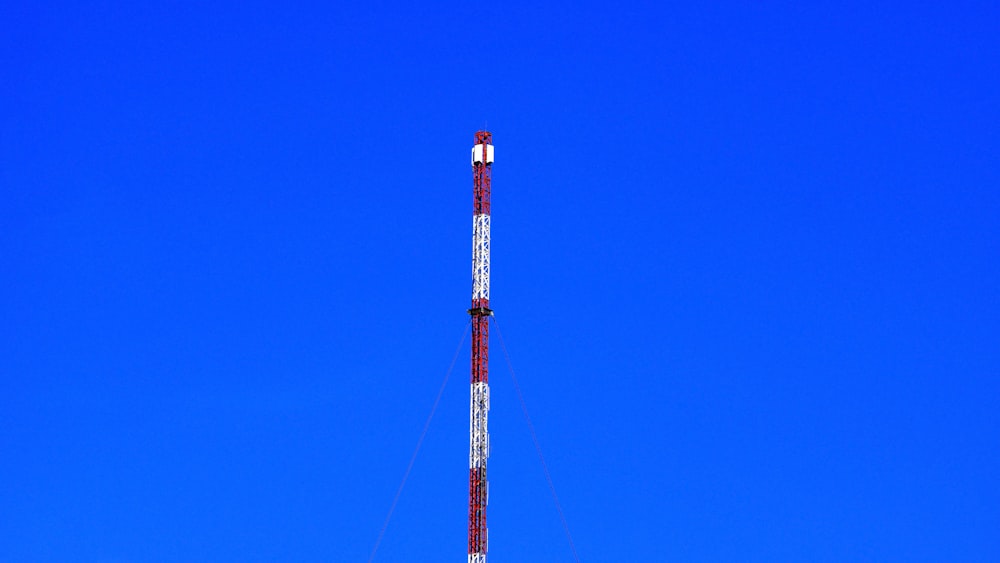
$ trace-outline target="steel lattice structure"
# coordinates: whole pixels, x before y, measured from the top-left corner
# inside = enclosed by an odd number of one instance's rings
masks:
[[[470,457],[468,555],[468,563],[485,563],[488,544],[486,509],[488,500],[487,463],[489,452],[488,418],[489,406],[488,365],[489,316],[493,313],[489,307],[490,269],[490,208],[491,176],[494,153],[491,132],[478,130],[475,135],[475,144],[472,150],[473,186],[474,204],[473,217],[472,304],[468,312],[471,316],[472,328],[470,417]]]

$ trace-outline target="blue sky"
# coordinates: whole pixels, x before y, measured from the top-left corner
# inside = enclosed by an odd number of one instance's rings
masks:
[[[0,17],[0,507],[0,561],[365,561],[466,323],[470,294],[471,176],[468,155],[477,128],[495,134],[492,301],[582,561],[995,561],[1000,559],[997,437],[1000,432],[1000,227],[998,9],[994,3],[722,3],[712,6],[649,3],[423,4],[100,2],[10,2]],[[375,561],[463,561],[466,549],[469,360],[467,339]],[[490,560],[573,561],[495,338],[491,365]]]

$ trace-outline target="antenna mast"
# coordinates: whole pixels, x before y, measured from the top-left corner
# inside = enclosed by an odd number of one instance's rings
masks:
[[[490,202],[492,165],[494,160],[494,151],[491,132],[477,130],[472,155],[474,208],[473,215],[473,262],[472,304],[468,312],[472,318],[471,386],[470,415],[470,470],[469,493],[468,563],[486,563],[488,540],[486,520],[486,509],[488,500],[487,461],[489,454],[488,420],[489,402],[488,369],[488,324],[492,311],[489,307],[490,261]]]

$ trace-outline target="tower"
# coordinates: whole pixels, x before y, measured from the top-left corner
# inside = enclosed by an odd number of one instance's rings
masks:
[[[490,210],[491,176],[494,153],[491,132],[478,130],[475,134],[475,144],[472,151],[473,187],[474,204],[473,215],[472,304],[468,312],[471,316],[472,330],[470,416],[470,460],[468,550],[468,563],[486,563],[488,540],[486,520],[486,509],[488,500],[487,461],[489,454],[488,418],[489,406],[488,363],[488,340],[489,318],[492,314],[489,304],[490,270]]]

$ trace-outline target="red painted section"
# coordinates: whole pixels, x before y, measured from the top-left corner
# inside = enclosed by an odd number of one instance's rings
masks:
[[[469,535],[469,553],[486,553],[487,546],[486,527],[487,482],[485,468],[474,468],[470,470]]]
[[[474,316],[472,320],[472,345],[471,378],[471,383],[488,382],[488,361],[489,357],[488,344],[488,324],[489,316]]]
[[[492,169],[492,164],[483,163],[473,164],[474,188],[474,215],[490,214],[491,173]],[[475,134],[475,144],[492,144],[492,133],[485,131],[480,131]],[[483,160],[486,158],[484,153]]]

